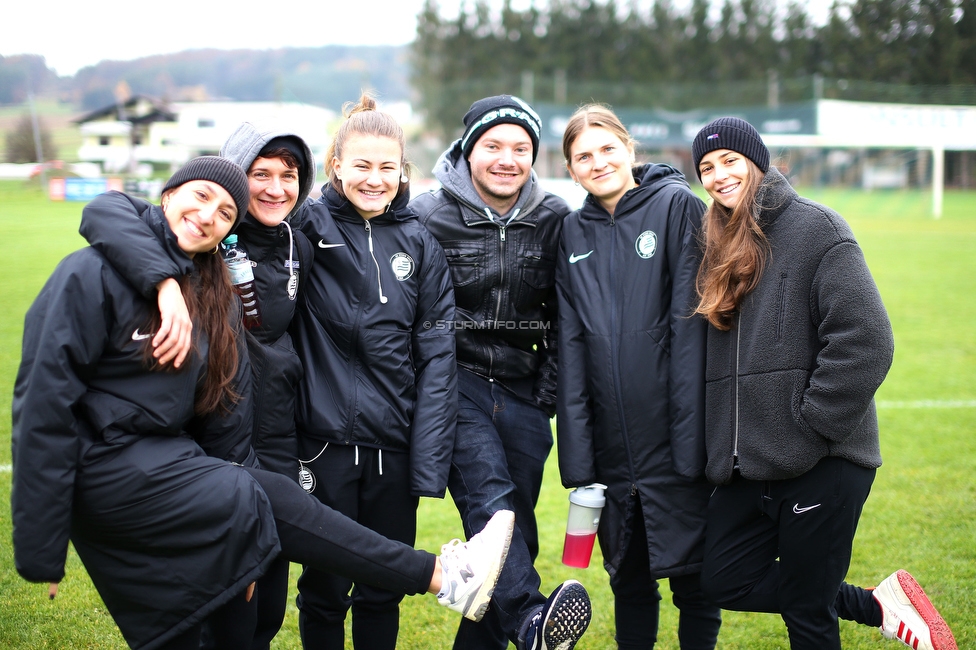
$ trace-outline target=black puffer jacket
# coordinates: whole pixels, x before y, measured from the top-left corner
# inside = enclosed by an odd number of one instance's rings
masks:
[[[18,572],[30,581],[49,582],[62,580],[69,537],[128,644],[134,648],[154,648],[191,628],[261,575],[278,551],[277,536],[268,498],[249,474],[226,460],[253,466],[257,462],[250,448],[249,368],[244,357],[235,390],[243,397],[225,417],[195,418],[194,401],[198,381],[206,371],[207,342],[195,327],[198,354],[190,355],[179,372],[148,372],[144,362],[145,334],[156,302],[147,300],[90,246],[70,255],[58,266],[27,313],[22,357],[12,404],[14,556]],[[114,192],[97,196],[88,206],[103,211],[118,208],[146,219],[168,258],[182,274],[192,273],[192,263],[180,250],[158,207]]]
[[[570,211],[564,200],[541,189],[533,171],[510,215],[494,215],[476,193],[458,141],[439,160],[433,171],[443,188],[417,196],[411,202],[411,207],[442,246],[452,273],[457,311],[457,355],[460,366],[481,376],[491,378],[529,402],[536,404],[551,416],[555,410],[557,315],[555,287],[555,257],[563,217]]]
[[[771,254],[757,288],[745,298],[729,332],[709,327],[706,384],[707,475],[711,482],[722,484],[731,481],[736,458],[743,478],[754,480],[781,480],[801,475],[827,456],[839,457],[868,468],[880,467],[881,461],[874,396],[893,360],[893,333],[881,297],[850,228],[838,213],[799,196],[774,167],[764,177],[757,202],[763,207],[758,221],[771,246]]]
[[[315,259],[292,328],[296,348],[305,368],[305,380],[300,384],[297,418],[299,435],[326,442],[410,452],[411,492],[414,496],[445,496],[457,414],[457,386],[454,335],[449,325],[454,318],[454,298],[444,252],[407,206],[406,194],[396,199],[386,213],[366,220],[328,184],[319,200],[306,203],[296,224],[315,246]]]
[[[613,217],[589,195],[580,210],[570,214],[564,222],[557,271],[560,307],[560,368],[558,393],[557,436],[561,479],[566,488],[598,482],[607,485],[607,503],[600,522],[599,538],[609,572],[614,574],[630,542],[630,519],[639,498],[653,578],[696,572],[702,560],[705,511],[711,488],[704,479],[704,390],[705,320],[694,316],[695,278],[700,258],[696,239],[705,205],[691,191],[683,176],[670,166],[649,164],[633,170],[639,185],[620,198]]]

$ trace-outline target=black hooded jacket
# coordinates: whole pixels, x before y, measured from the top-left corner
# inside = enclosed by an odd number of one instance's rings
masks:
[[[326,185],[319,200],[306,203],[295,224],[306,234],[315,247],[315,258],[292,328],[295,345],[305,368],[305,380],[300,384],[297,417],[299,435],[326,442],[409,452],[412,496],[445,496],[457,414],[457,389],[454,333],[450,326],[454,318],[454,296],[443,250],[407,206],[406,191],[400,194],[385,213],[366,220],[330,185]]]
[[[700,259],[697,238],[704,207],[678,171],[666,165],[650,164],[633,170],[638,185],[621,197],[612,216],[591,196],[564,221],[557,265],[560,317],[557,435],[561,480],[567,488],[598,482],[607,485],[607,503],[600,522],[599,536],[609,572],[614,573],[629,543],[631,518],[638,497],[644,519],[653,578],[696,572],[702,559],[705,510],[711,487],[704,481],[704,395],[705,321],[694,315],[695,278]]]
[[[252,264],[261,315],[261,325],[245,333],[253,378],[253,417],[252,444],[263,468],[278,472],[297,480],[299,466],[297,460],[297,441],[294,421],[297,387],[303,375],[302,366],[287,330],[298,304],[297,299],[308,271],[300,266],[304,260],[311,261],[312,249],[306,237],[288,225],[311,191],[315,178],[312,152],[300,137],[286,131],[261,128],[245,121],[228,139],[221,151],[221,156],[234,161],[247,170],[263,147],[273,138],[288,137],[304,150],[307,163],[300,179],[296,207],[283,222],[275,226],[266,226],[249,214],[244,215],[237,227],[238,245],[246,251]],[[80,231],[90,244],[105,255],[145,297],[155,300],[157,284],[164,279],[178,275],[178,269],[166,256],[143,222],[117,210],[101,210],[97,203],[83,213]]]

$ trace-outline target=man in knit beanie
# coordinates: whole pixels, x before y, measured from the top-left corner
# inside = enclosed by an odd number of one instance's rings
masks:
[[[575,579],[563,583],[547,598],[540,591],[541,578],[533,566],[539,547],[535,510],[545,463],[552,445],[551,418],[555,411],[556,349],[555,265],[562,220],[571,210],[562,199],[541,189],[532,166],[539,153],[542,125],[539,116],[526,102],[512,95],[499,95],[476,100],[463,118],[464,133],[441,155],[433,171],[442,188],[413,198],[410,206],[444,249],[452,273],[456,303],[455,335],[457,344],[459,412],[449,485],[467,534],[481,529],[497,509],[514,509],[516,516],[515,534],[488,611],[481,622],[462,621],[453,646],[458,649],[505,650],[511,640],[519,650],[534,648],[573,648],[589,623],[591,610],[587,592]]]

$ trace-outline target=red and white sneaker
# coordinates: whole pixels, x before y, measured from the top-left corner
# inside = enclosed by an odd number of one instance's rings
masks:
[[[881,607],[883,616],[881,630],[884,638],[897,639],[914,650],[959,650],[948,624],[938,612],[916,580],[906,570],[898,570],[887,578],[873,590],[873,596]]]

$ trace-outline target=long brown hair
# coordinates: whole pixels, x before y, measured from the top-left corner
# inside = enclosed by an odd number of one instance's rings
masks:
[[[208,344],[207,371],[202,384],[198,386],[194,409],[197,415],[213,414],[219,410],[227,411],[241,397],[234,391],[233,383],[239,364],[236,332],[231,320],[235,314],[231,311],[235,298],[225,265],[220,254],[198,253],[192,259],[198,273],[181,277],[179,283],[190,318],[204,330]],[[144,358],[150,370],[179,372],[170,364],[161,367],[152,356],[152,337],[145,342]],[[151,308],[150,324],[144,331],[157,332],[160,324],[159,309]],[[198,353],[197,338],[193,337],[190,354]]]
[[[695,312],[705,316],[709,322],[719,330],[727,331],[731,328],[733,317],[744,299],[758,284],[764,269],[770,246],[758,223],[758,191],[765,175],[751,160],[746,159],[749,171],[741,197],[734,209],[730,210],[713,199],[704,216],[702,233],[704,257],[697,276],[697,288],[700,300]]]
[[[409,180],[403,181],[402,179],[408,178],[408,163],[405,157],[405,137],[403,129],[391,115],[378,110],[376,100],[368,93],[363,93],[357,103],[347,102],[343,107],[344,121],[339,127],[326,153],[325,166],[331,186],[345,199],[341,181],[335,174],[332,163],[334,158],[341,160],[346,141],[351,135],[369,135],[390,138],[399,144],[401,151],[401,180],[396,197],[399,197],[409,186]]]

